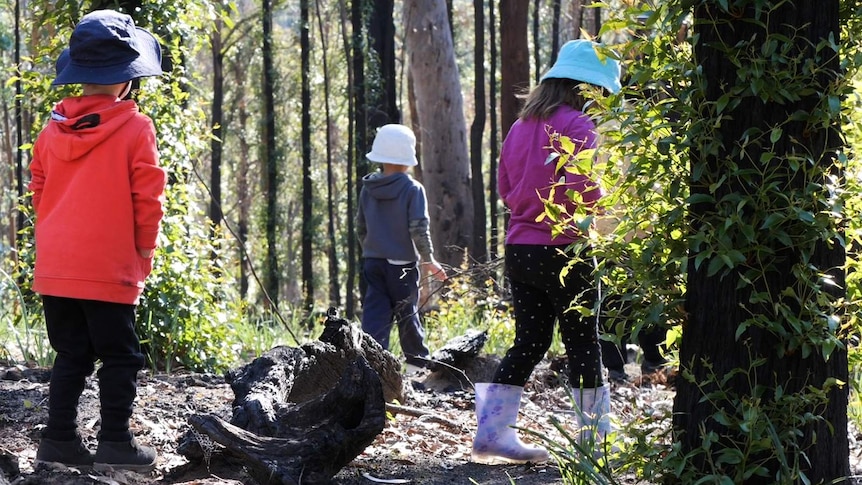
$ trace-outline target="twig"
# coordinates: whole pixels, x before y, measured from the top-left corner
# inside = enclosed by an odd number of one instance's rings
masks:
[[[393,404],[391,403],[386,403],[386,411],[392,414],[402,414],[410,416],[422,418],[445,425],[456,430],[461,430],[462,426],[454,422],[435,413],[417,408]]]

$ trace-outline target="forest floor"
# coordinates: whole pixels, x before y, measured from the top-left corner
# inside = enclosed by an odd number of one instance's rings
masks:
[[[125,472],[105,474],[71,469],[57,470],[33,467],[40,430],[46,421],[49,369],[3,366],[0,361],[0,484],[78,485],[91,484],[134,485],[155,484],[200,485],[230,484],[257,485],[241,465],[231,465],[222,460],[212,460],[211,464],[190,462],[176,451],[178,441],[190,429],[186,419],[191,415],[211,413],[229,419],[233,393],[221,376],[203,374],[141,375],[132,428],[141,442],[156,447],[159,454],[156,471],[147,475]],[[455,388],[431,374],[424,373],[406,377],[404,408],[412,409],[412,415],[396,413],[372,444],[334,477],[332,485],[372,485],[376,483],[404,483],[424,485],[561,485],[565,482],[555,464],[489,466],[472,463],[469,458],[475,420],[472,392]],[[546,362],[537,369],[525,394],[518,425],[555,437],[561,437],[548,418],[554,414],[565,423],[568,398],[562,388],[554,385]],[[670,410],[674,392],[662,375],[640,377],[637,365],[630,364],[633,383],[613,387],[613,409],[622,418],[647,410]],[[79,420],[86,442],[95,449],[95,431],[98,426],[98,383],[90,378],[81,400]],[[855,433],[851,433],[851,461],[857,471],[862,452]],[[632,477],[620,477],[619,483],[631,484],[642,483]]]

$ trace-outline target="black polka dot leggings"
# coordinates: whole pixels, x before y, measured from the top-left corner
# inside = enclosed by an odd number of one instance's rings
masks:
[[[516,245],[505,245],[506,275],[511,288],[515,320],[515,340],[500,364],[493,379],[494,383],[522,386],[526,383],[535,367],[544,357],[552,342],[555,323],[559,324],[561,337],[567,353],[570,383],[574,386],[587,388],[598,387],[603,384],[602,375],[601,353],[598,336],[597,316],[584,316],[572,308],[573,302],[588,308],[594,308],[599,293],[592,275],[594,265],[589,262],[579,262],[568,268],[568,272],[561,283],[560,275],[571,259],[562,253],[566,246]]]

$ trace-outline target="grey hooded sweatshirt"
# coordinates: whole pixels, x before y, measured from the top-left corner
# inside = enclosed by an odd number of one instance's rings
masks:
[[[433,261],[433,248],[430,237],[427,203],[424,187],[407,173],[398,173],[384,176],[381,171],[363,176],[356,222],[357,232],[363,251],[363,257],[386,259],[392,261]]]

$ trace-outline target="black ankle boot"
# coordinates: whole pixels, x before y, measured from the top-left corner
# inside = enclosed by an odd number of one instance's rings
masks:
[[[99,471],[105,471],[121,469],[137,472],[150,472],[155,468],[156,458],[156,453],[154,448],[140,445],[134,437],[129,441],[114,442],[108,441],[100,441],[95,456],[94,470]]]
[[[42,464],[51,466],[60,464],[69,467],[88,468],[94,465],[94,453],[87,448],[83,443],[80,437],[76,437],[74,440],[62,441],[45,438],[41,439],[36,456],[35,463],[36,466]]]

